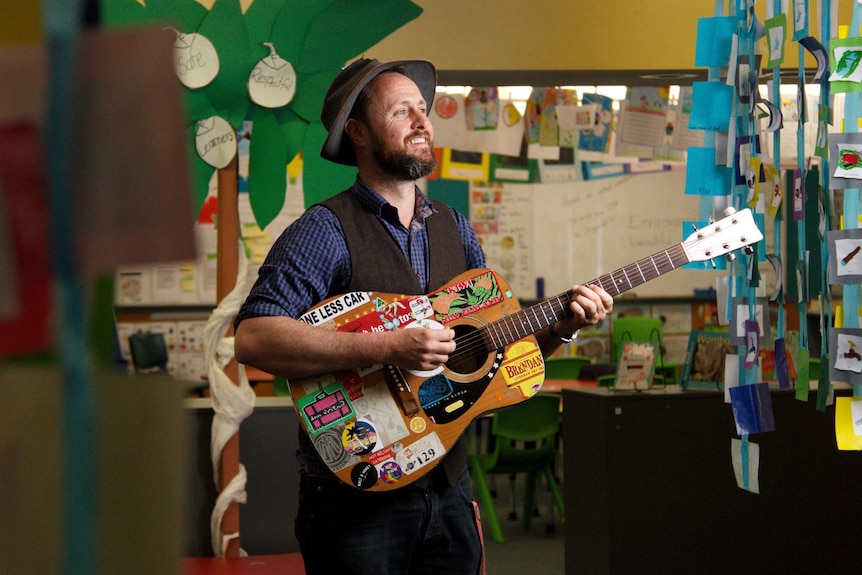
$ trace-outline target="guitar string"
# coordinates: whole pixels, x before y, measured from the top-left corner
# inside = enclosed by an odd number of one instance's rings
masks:
[[[465,355],[473,355],[480,351],[490,352],[485,340],[490,339],[495,349],[506,345],[534,333],[551,324],[546,316],[544,322],[539,321],[537,310],[545,314],[546,309],[552,313],[553,322],[563,318],[569,313],[568,307],[561,304],[563,298],[569,303],[573,294],[571,290],[559,295],[524,309],[456,339],[457,347],[451,359],[458,359]],[[597,284],[615,296],[664,274],[677,269],[690,261],[683,244],[679,244],[637,261],[587,283],[584,285]],[[563,314],[559,317],[548,307],[553,300],[557,300]],[[706,238],[699,237],[694,240],[685,242],[693,249],[699,248]],[[532,321],[528,316],[531,311],[540,327],[534,327]],[[510,331],[507,338],[500,338],[497,332]],[[511,334],[512,329],[517,336],[513,338]],[[740,240],[746,245],[745,236]],[[520,324],[520,330],[516,323],[516,319]],[[487,338],[483,337],[485,333],[489,334]],[[524,318],[529,328],[525,327]],[[632,282],[632,275],[636,281]],[[722,254],[727,252],[726,248]]]
[[[459,359],[467,355],[473,355],[480,351],[490,352],[485,339],[490,339],[495,349],[539,331],[554,322],[540,322],[537,311],[544,313],[548,305],[555,300],[561,306],[563,315],[557,315],[550,309],[555,322],[569,314],[568,306],[573,292],[570,290],[542,302],[538,303],[462,336],[456,338],[456,350],[449,359]],[[607,291],[616,291],[618,295],[636,286],[674,270],[687,261],[681,245],[678,245],[604,275],[585,285],[599,284]],[[540,326],[536,328],[529,316],[531,312]],[[496,331],[509,332],[508,337],[500,338]],[[621,290],[615,275],[626,282]],[[605,281],[609,282],[613,289],[605,285]],[[488,338],[483,337],[483,333],[489,333]],[[639,281],[632,282],[632,277]],[[511,337],[513,332],[517,337]],[[567,302],[564,307],[562,301]]]

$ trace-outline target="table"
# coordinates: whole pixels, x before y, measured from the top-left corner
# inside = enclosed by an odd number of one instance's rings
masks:
[[[640,392],[615,391],[604,388],[563,390],[564,492],[566,509],[565,552],[566,574],[588,574],[789,573],[862,573],[862,555],[859,551],[859,519],[862,515],[862,501],[855,482],[862,474],[862,456],[857,452],[837,451],[834,434],[834,410],[829,407],[825,413],[816,410],[816,393],[810,393],[807,403],[795,399],[793,390],[771,392],[776,431],[751,435],[750,442],[760,445],[760,495],[743,490],[736,486],[731,459],[731,440],[737,437],[732,410],[719,391],[680,391],[677,386]],[[849,395],[849,390],[836,390],[836,395]]]
[[[593,380],[567,379],[545,379],[545,380],[540,390],[541,393],[560,393],[566,389],[572,389],[593,388],[597,387],[597,382]]]

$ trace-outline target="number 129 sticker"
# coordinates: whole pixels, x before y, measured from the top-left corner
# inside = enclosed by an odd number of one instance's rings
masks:
[[[400,450],[396,455],[395,460],[407,476],[432,463],[443,456],[446,451],[436,432],[433,432]]]

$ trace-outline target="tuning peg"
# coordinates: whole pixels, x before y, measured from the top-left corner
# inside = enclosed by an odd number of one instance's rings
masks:
[[[736,213],[736,209],[731,206],[727,206],[729,207],[725,208],[724,213],[726,216],[730,216]]]
[[[711,260],[708,260],[713,269],[716,269],[717,267],[715,262],[714,259],[709,259]]]
[[[727,262],[730,263],[731,263],[736,260],[736,254],[733,252],[731,252],[725,255]]]
[[[746,255],[752,255],[754,252],[754,250],[752,246],[750,245],[746,245],[743,249]]]

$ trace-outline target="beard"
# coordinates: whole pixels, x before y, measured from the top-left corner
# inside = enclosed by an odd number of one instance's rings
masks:
[[[375,159],[385,172],[396,179],[414,181],[431,174],[437,168],[437,162],[433,152],[433,142],[429,142],[429,149],[427,154],[416,156],[401,148],[390,147],[373,133],[372,138],[373,145],[372,152]]]

